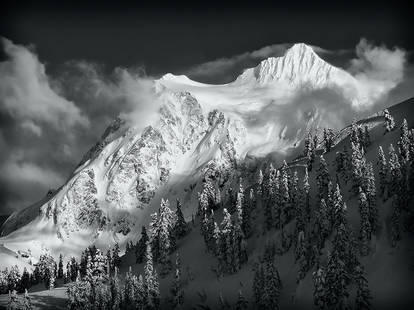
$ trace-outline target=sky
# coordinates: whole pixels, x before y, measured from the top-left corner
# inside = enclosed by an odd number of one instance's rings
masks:
[[[120,113],[144,115],[153,108],[146,104],[142,104],[147,82],[166,73],[185,74],[197,81],[217,84],[231,82],[246,68],[254,66],[267,57],[281,56],[292,43],[303,42],[312,45],[322,58],[345,69],[370,85],[390,88],[387,100],[394,103],[411,96],[411,85],[414,80],[413,59],[414,42],[411,38],[408,10],[398,1],[384,2],[299,1],[267,4],[249,3],[243,1],[222,3],[213,1],[203,4],[181,2],[175,5],[159,2],[141,7],[139,2],[111,1],[59,1],[59,5],[51,1],[1,3],[0,30],[1,41],[0,56],[0,214],[7,214],[25,207],[42,198],[50,188],[57,188],[65,182],[84,154],[98,139],[110,122]]]

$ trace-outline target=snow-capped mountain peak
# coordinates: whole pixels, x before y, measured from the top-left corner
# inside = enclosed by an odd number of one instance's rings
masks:
[[[308,83],[315,87],[325,86],[332,83],[337,84],[341,84],[343,80],[352,80],[352,76],[346,72],[327,63],[316,54],[312,47],[303,43],[295,44],[285,52],[284,56],[278,57],[271,57],[264,60],[256,67],[245,70],[237,79],[234,83],[257,83],[261,86],[276,83],[286,84],[290,86],[296,86]]]

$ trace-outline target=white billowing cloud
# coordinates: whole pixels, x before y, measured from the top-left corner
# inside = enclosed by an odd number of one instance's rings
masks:
[[[352,59],[348,71],[353,75],[357,82],[357,89],[359,96],[364,102],[364,108],[372,106],[379,100],[388,95],[391,90],[403,81],[406,58],[406,52],[398,48],[389,49],[384,46],[374,46],[365,39],[361,39],[356,48],[356,58]]]
[[[81,84],[85,89],[81,91],[87,91],[90,97],[89,100],[95,102],[97,106],[113,110],[116,106],[117,113],[126,120],[131,122],[131,125],[142,129],[156,118],[159,107],[159,101],[155,93],[154,82],[152,78],[144,76],[141,69],[136,69],[116,68],[110,77],[103,75],[97,66],[93,64],[84,62],[73,62],[68,65],[76,68],[80,74],[77,78],[76,85]]]
[[[73,103],[58,95],[51,87],[47,76],[45,72],[45,66],[40,62],[35,54],[25,47],[13,44],[10,40],[3,38],[2,41],[5,52],[9,59],[0,63],[0,109],[10,115],[15,119],[26,123],[25,129],[33,129],[33,132],[37,135],[42,132],[39,129],[39,123],[47,123],[57,129],[60,128],[64,130],[76,125],[87,126],[89,122],[77,106]]]

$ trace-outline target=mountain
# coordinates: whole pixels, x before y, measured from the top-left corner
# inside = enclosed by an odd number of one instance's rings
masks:
[[[30,250],[35,258],[46,248],[54,253],[77,254],[91,243],[106,247],[116,242],[123,244],[128,240],[135,240],[142,225],[147,225],[151,213],[158,208],[161,198],[181,198],[185,205],[184,213],[188,220],[195,212],[197,195],[203,175],[210,170],[223,170],[223,187],[230,186],[234,176],[232,172],[248,159],[261,158],[270,154],[275,158],[281,158],[296,148],[309,130],[315,130],[322,126],[325,116],[322,109],[315,103],[301,113],[295,113],[295,119],[290,118],[291,101],[303,87],[314,89],[334,86],[347,92],[350,85],[357,83],[350,74],[325,62],[306,44],[295,44],[281,57],[264,59],[257,67],[245,70],[234,82],[222,85],[210,85],[191,81],[188,77],[167,74],[154,82],[154,99],[159,105],[157,117],[142,130],[141,124],[118,118],[109,126],[95,146],[91,148],[81,161],[79,166],[61,188],[51,193],[40,202],[22,211],[13,214],[2,226],[0,242],[13,252],[21,249]],[[273,117],[259,122],[254,119],[272,113]],[[353,103],[357,98],[349,98]]]

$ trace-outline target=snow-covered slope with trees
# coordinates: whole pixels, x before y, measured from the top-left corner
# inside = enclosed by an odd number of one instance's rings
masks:
[[[357,91],[348,92],[359,83],[349,74],[324,62],[311,48],[303,44],[295,44],[283,57],[264,60],[256,68],[248,69],[233,82],[225,85],[207,85],[169,74],[154,82],[154,103],[159,105],[157,117],[141,130],[142,126],[121,118],[114,120],[97,143],[84,157],[65,185],[49,194],[44,200],[10,217],[3,225],[0,250],[3,268],[18,265],[42,274],[34,283],[45,282],[48,287],[54,287],[54,260],[61,254],[67,268],[66,281],[78,279],[68,291],[74,307],[81,292],[87,292],[91,283],[99,283],[101,297],[105,298],[108,287],[120,286],[115,272],[120,267],[123,275],[132,266],[124,281],[137,289],[144,290],[151,302],[168,308],[171,304],[167,298],[173,285],[173,297],[185,290],[184,305],[217,308],[228,302],[234,304],[240,289],[239,304],[246,298],[250,305],[262,303],[265,309],[307,307],[313,304],[313,299],[329,307],[366,301],[365,276],[369,280],[374,306],[395,304],[399,295],[404,301],[410,298],[408,289],[412,273],[410,265],[412,214],[408,201],[412,201],[412,179],[413,134],[412,99],[335,132],[323,127],[322,114],[317,109],[310,115],[300,115],[293,124],[279,117],[253,126],[245,119],[269,105],[282,109],[303,87],[314,89],[332,87],[340,91],[356,107],[366,99]],[[173,274],[175,255],[179,252],[184,274]],[[377,165],[379,145],[386,152],[385,158]],[[391,269],[395,274],[387,285],[375,285],[390,277]],[[143,226],[149,229],[148,237],[140,237]],[[119,246],[126,255],[119,261]],[[144,278],[133,278],[140,272]],[[83,281],[77,277],[78,268]],[[304,155],[293,158],[299,152]]]

